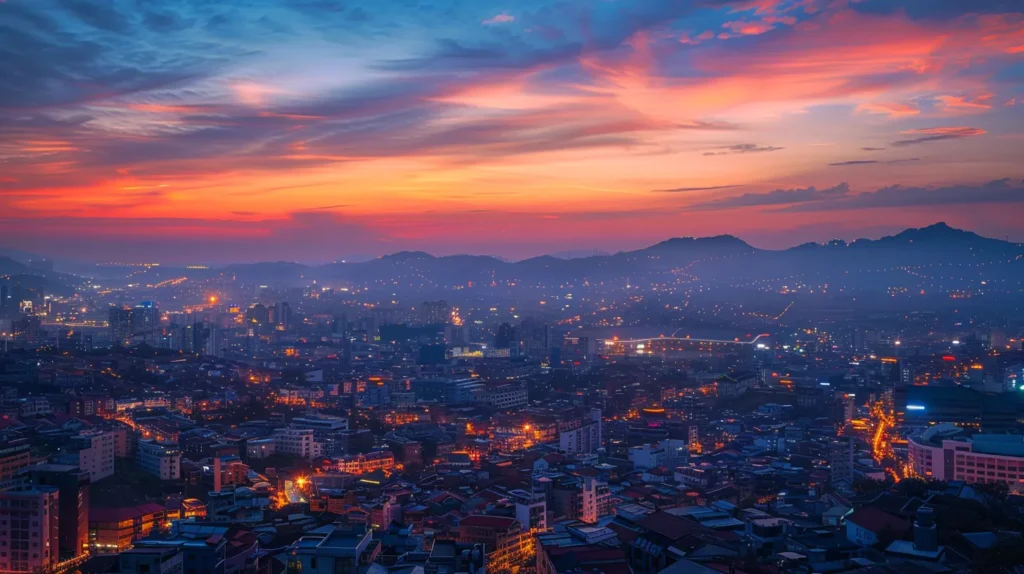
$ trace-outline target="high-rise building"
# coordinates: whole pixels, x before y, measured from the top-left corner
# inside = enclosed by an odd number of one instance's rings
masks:
[[[276,323],[282,330],[289,330],[292,326],[292,311],[288,302],[279,302],[276,306]]]
[[[310,428],[287,427],[274,430],[274,436],[276,452],[300,457],[309,460],[321,454],[318,449],[314,437],[314,430]]]
[[[518,344],[515,331],[511,324],[506,322],[499,325],[495,338],[495,348],[500,349],[510,349],[514,343]]]
[[[915,474],[928,479],[943,481],[963,481],[969,483],[1004,483],[1012,493],[1024,493],[1024,436],[1008,434],[972,434],[950,422],[926,427],[924,431],[908,438],[908,461]]]
[[[538,323],[534,321],[526,320],[521,323],[519,328],[520,344],[523,354],[531,358],[545,360],[549,358],[553,344],[553,330],[547,325]]]
[[[129,345],[136,341],[155,346],[160,338],[160,314],[156,306],[151,301],[144,301],[132,308],[112,306],[109,311],[108,323],[109,327],[111,346],[124,346]]]
[[[266,306],[260,303],[259,303],[250,308],[248,315],[249,322],[255,327],[262,327],[269,324],[269,314]]]
[[[562,450],[569,455],[582,454],[594,454],[602,445],[602,415],[600,409],[591,409],[588,416],[564,420],[559,422],[559,445]]]
[[[216,357],[223,357],[223,344],[221,340],[222,334],[221,330],[212,326],[208,328],[205,344],[205,347],[203,351],[205,355]]]
[[[481,515],[471,515],[460,521],[458,542],[483,544],[486,554],[487,572],[498,574],[515,572],[530,559],[531,548],[528,542],[529,534],[522,533],[522,527],[518,520],[508,517]]]
[[[157,339],[160,320],[159,311],[153,302],[149,301],[143,301],[131,309],[131,322],[132,336],[136,338],[140,338],[143,343],[150,345],[155,345]]]
[[[90,481],[88,472],[73,466],[65,465],[48,464],[29,467],[24,473],[32,485],[39,487],[57,487],[59,496],[58,505],[59,522],[58,527],[58,556],[60,561],[76,558],[88,552],[89,537]]]
[[[181,452],[176,445],[158,442],[151,439],[137,441],[136,462],[139,468],[163,480],[177,480],[180,476]]]
[[[109,309],[109,317],[108,321],[110,333],[110,337],[111,345],[115,347],[125,346],[130,343],[132,335],[132,310],[114,306]]]
[[[7,308],[10,297],[9,292],[9,286],[5,284],[0,286],[0,309],[4,309]]]
[[[116,433],[99,430],[89,430],[71,438],[69,455],[75,458],[74,464],[88,473],[91,482],[95,483],[114,474],[114,465],[116,449]]]
[[[0,487],[8,486],[21,471],[31,463],[31,448],[27,439],[15,439],[0,444]]]
[[[420,308],[418,318],[420,323],[429,325],[438,324],[448,324],[451,320],[451,307],[446,301],[441,300],[434,302],[424,302]]]
[[[580,520],[591,525],[597,523],[599,517],[598,510],[598,482],[596,478],[591,477],[587,477],[583,479],[582,490],[582,504]]]
[[[854,478],[854,444],[852,440],[848,439],[841,439],[830,442],[829,447],[829,459],[831,474],[831,481],[833,485],[840,483],[844,483],[847,485],[852,485]]]
[[[20,486],[0,492],[0,514],[3,518],[0,522],[0,549],[7,549],[0,552],[0,571],[7,573],[49,572],[59,561],[59,489],[52,486]]]

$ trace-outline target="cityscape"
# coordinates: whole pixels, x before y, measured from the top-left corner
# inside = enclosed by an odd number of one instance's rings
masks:
[[[60,273],[50,260],[7,261],[0,283],[2,470],[0,537],[0,569],[12,572],[299,572],[324,568],[331,572],[741,572],[1010,571],[1020,565],[1024,502],[1024,247],[938,224],[876,240],[763,252],[733,237],[673,239],[642,250],[561,260],[548,257],[511,263],[495,259],[399,253],[362,263],[324,265],[266,264],[224,266],[102,263],[90,277]]]
[[[0,0],[0,574],[1024,574],[1024,3],[1002,0],[258,0]]]

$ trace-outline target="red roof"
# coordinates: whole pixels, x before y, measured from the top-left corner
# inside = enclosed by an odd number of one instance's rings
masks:
[[[508,530],[518,526],[518,521],[512,518],[506,517],[483,515],[470,515],[461,521],[460,526],[465,526],[481,528],[490,528],[504,530]]]
[[[880,533],[888,528],[897,536],[901,536],[907,532],[910,527],[909,523],[901,519],[875,507],[868,506],[857,510],[847,518],[847,521],[876,534]]]
[[[90,509],[89,514],[89,521],[109,523],[118,522],[140,518],[146,515],[162,512],[166,510],[164,506],[156,503],[146,503],[138,506],[119,508],[109,508],[95,507]]]
[[[486,501],[486,502],[495,503],[505,498],[505,496],[490,490],[483,490],[473,495],[472,499],[474,498]]]
[[[703,529],[701,525],[693,521],[689,520],[664,512],[659,511],[645,517],[637,523],[644,528],[661,535],[671,540],[676,540],[682,538],[687,535]]]

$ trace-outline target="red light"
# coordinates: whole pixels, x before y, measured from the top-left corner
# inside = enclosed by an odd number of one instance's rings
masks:
[[[956,361],[956,357],[950,355],[946,355],[942,357],[943,362],[944,361]]]

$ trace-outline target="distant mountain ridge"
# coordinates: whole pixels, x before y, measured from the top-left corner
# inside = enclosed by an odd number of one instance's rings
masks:
[[[402,251],[363,261],[309,265],[285,261],[236,264],[199,269],[163,265],[146,271],[151,282],[185,275],[196,280],[227,272],[238,281],[283,287],[301,287],[315,280],[325,285],[386,286],[393,290],[419,290],[441,296],[445,290],[463,287],[492,285],[552,287],[589,285],[612,289],[632,285],[693,285],[714,288],[758,289],[807,285],[829,286],[833,289],[887,289],[925,291],[938,284],[943,290],[972,289],[979,285],[1007,287],[1024,284],[1024,245],[991,238],[938,223],[923,228],[909,229],[877,239],[835,240],[823,243],[807,243],[782,250],[759,249],[732,235],[672,238],[641,249],[564,258],[549,254],[512,262],[488,255],[436,256],[423,251]],[[0,275],[40,274],[23,264],[0,256]],[[49,273],[51,279],[68,286],[78,282],[70,276]]]
[[[1022,245],[982,236],[939,223],[927,227],[907,230],[875,240],[859,239],[848,243],[840,240],[823,243],[809,243],[782,250],[759,249],[732,235],[672,238],[642,249],[564,259],[547,255],[511,262],[487,255],[435,256],[422,251],[404,251],[357,263],[332,263],[320,266],[306,266],[294,263],[266,263],[229,266],[234,273],[266,275],[279,282],[315,279],[367,284],[384,281],[401,286],[429,285],[441,288],[495,282],[514,282],[539,285],[608,282],[654,278],[663,281],[683,276],[730,283],[792,275],[843,276],[860,272],[879,273],[886,270],[896,273],[908,267],[936,265],[958,265],[1001,260],[1011,263],[1024,253]]]

